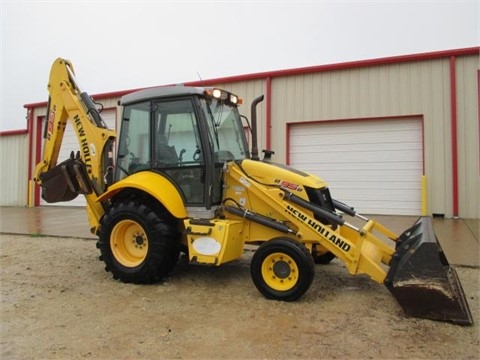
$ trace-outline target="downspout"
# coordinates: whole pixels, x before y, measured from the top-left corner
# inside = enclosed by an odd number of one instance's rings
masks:
[[[480,70],[477,70],[477,107],[478,127],[478,140],[480,140]],[[479,143],[479,150],[478,148],[479,154],[478,152],[479,157],[478,172],[479,180],[480,178],[480,141]],[[477,218],[479,218],[480,216],[480,204],[477,204]]]
[[[34,152],[33,145],[33,109],[28,107],[27,108],[27,122],[28,144],[28,166],[27,189],[27,207],[31,207],[35,206],[34,199],[34,187],[32,177],[32,168],[33,150]]]
[[[36,117],[35,130],[36,140],[35,161],[35,165],[39,163],[41,161],[42,157],[42,148],[43,130],[42,121],[45,117],[45,125],[47,121],[46,117],[38,116]],[[34,189],[35,187],[35,206],[39,206],[40,204],[40,187],[35,184]]]
[[[426,176],[425,163],[425,129],[424,116],[422,116],[421,121],[421,128],[422,150],[422,165],[421,188],[421,216],[428,216],[428,181]]]
[[[458,217],[458,153],[457,130],[457,110],[456,87],[456,67],[455,56],[450,56],[450,94],[451,116],[451,136],[452,158],[452,190],[453,216],[454,218]]]
[[[477,97],[478,95],[477,102],[477,107],[478,125],[478,138],[480,141],[480,70],[477,70]],[[478,169],[479,171],[478,175],[480,176],[480,145],[479,148],[479,165]],[[478,215],[480,216],[480,212]]]

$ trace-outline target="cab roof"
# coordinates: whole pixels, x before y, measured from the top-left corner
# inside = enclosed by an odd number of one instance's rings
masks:
[[[203,95],[206,88],[202,87],[193,87],[181,85],[176,85],[174,86],[159,86],[145,89],[141,90],[125,95],[121,99],[121,105],[124,105],[150,99],[158,98],[173,97],[185,95]]]

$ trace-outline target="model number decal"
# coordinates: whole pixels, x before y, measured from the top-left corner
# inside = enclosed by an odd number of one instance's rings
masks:
[[[276,179],[274,182],[284,188],[289,189],[287,190],[300,191],[298,192],[302,191],[302,187],[300,185],[283,180],[279,179]]]

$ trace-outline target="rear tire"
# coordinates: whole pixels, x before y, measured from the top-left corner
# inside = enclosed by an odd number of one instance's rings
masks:
[[[114,278],[129,283],[144,284],[158,282],[172,271],[178,261],[179,253],[179,247],[174,218],[164,210],[157,208],[150,204],[136,202],[131,199],[125,199],[115,203],[105,214],[100,222],[99,240],[97,244],[101,254],[100,258],[106,265],[105,270],[111,272]]]
[[[266,298],[270,299],[286,301],[294,301],[300,298],[309,288],[313,280],[315,271],[313,258],[303,244],[289,238],[284,238],[280,237],[271,240],[262,244],[255,252],[252,258],[250,269],[252,279],[256,287]]]

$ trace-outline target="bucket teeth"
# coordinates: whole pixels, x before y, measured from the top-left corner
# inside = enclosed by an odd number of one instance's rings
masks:
[[[472,316],[462,287],[456,272],[449,264],[435,234],[429,217],[422,217],[399,237],[395,254],[393,255],[389,271],[385,280],[385,284],[407,314],[416,317],[451,322],[461,325],[469,325],[473,324]]]

